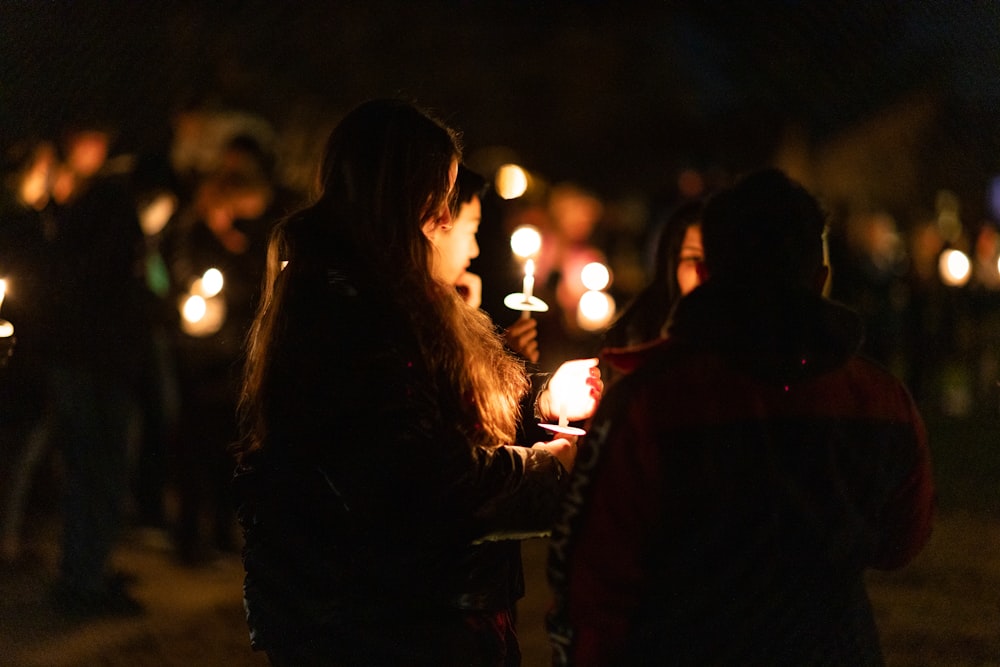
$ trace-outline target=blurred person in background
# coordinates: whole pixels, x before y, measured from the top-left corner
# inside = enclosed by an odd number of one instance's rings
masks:
[[[145,289],[144,305],[148,325],[137,395],[138,411],[132,482],[132,494],[135,502],[133,522],[148,545],[169,546],[167,506],[170,458],[179,412],[179,391],[172,335],[178,325],[179,314],[174,300],[164,250],[176,224],[181,198],[179,183],[166,156],[154,152],[138,155],[131,177],[131,188],[144,238],[143,273]]]
[[[664,337],[671,312],[681,297],[691,292],[701,281],[697,268],[704,258],[701,237],[701,215],[704,204],[699,200],[685,202],[675,209],[660,232],[657,239],[653,267],[653,274],[647,285],[622,311],[605,333],[604,346],[614,348],[627,347],[655,340]]]
[[[814,196],[776,169],[753,173],[709,199],[702,218],[705,282],[678,303],[666,339],[653,346],[622,352],[633,371],[609,388],[585,438],[550,546],[549,578],[556,595],[549,623],[555,663],[581,667],[615,665],[880,665],[885,663],[865,583],[866,569],[900,569],[919,553],[930,537],[934,498],[929,450],[922,419],[905,386],[882,368],[858,355],[863,331],[859,315],[821,296],[829,273],[824,261],[825,215]]]
[[[47,417],[49,369],[48,335],[51,327],[45,318],[50,314],[49,297],[45,290],[49,282],[47,263],[50,258],[50,237],[54,233],[50,193],[57,157],[54,144],[46,141],[25,141],[6,150],[0,193],[0,278],[5,281],[4,295],[0,299],[0,317],[12,323],[19,338],[17,359],[11,361],[0,387],[0,433],[5,457],[12,462],[4,488],[0,532],[0,556],[12,563],[21,559],[23,539],[22,529],[29,492],[43,462],[50,451],[51,420]],[[9,345],[3,352],[11,352],[13,339],[7,338],[0,341]],[[7,354],[0,353],[6,363]]]
[[[204,298],[207,310],[199,317],[189,312],[178,320],[174,340],[180,397],[171,478],[178,495],[178,513],[174,527],[175,548],[180,562],[191,565],[207,564],[220,553],[237,551],[236,521],[229,489],[233,461],[228,448],[239,438],[236,413],[244,341],[253,319],[265,266],[267,236],[277,216],[272,208],[275,192],[270,170],[270,160],[265,151],[251,136],[239,135],[230,139],[218,157],[216,169],[204,177],[195,189],[192,203],[180,213],[164,251],[171,275],[174,302],[183,308],[191,297]],[[221,278],[221,290],[216,295],[200,294],[202,277],[213,268]]]
[[[88,125],[69,130],[65,135],[64,152],[53,185],[55,233],[50,262],[52,357],[52,396],[57,442],[64,461],[66,492],[60,574],[52,597],[58,609],[71,615],[134,614],[142,608],[127,590],[129,576],[109,571],[109,557],[123,527],[124,504],[128,496],[128,440],[146,325],[143,303],[143,239],[133,199],[123,176],[105,165],[112,143],[112,131]]]

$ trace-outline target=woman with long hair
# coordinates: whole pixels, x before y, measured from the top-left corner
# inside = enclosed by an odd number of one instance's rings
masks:
[[[662,338],[671,313],[679,300],[700,284],[701,280],[697,273],[697,265],[703,261],[703,252],[701,240],[701,214],[704,203],[700,200],[692,200],[683,203],[674,210],[658,234],[653,265],[653,274],[647,285],[626,307],[605,334],[605,346],[611,348],[625,347],[644,343]]]
[[[522,363],[506,352],[487,315],[463,303],[453,285],[439,276],[432,237],[452,224],[450,208],[461,151],[456,133],[411,104],[393,99],[366,102],[347,114],[329,137],[319,175],[320,193],[314,203],[279,224],[271,241],[263,297],[249,338],[242,407],[245,436],[239,447],[235,486],[245,538],[245,600],[252,643],[278,665],[517,665],[519,653],[510,615],[509,578],[477,579],[495,544],[547,531],[575,453],[575,441],[562,438],[528,448],[515,446],[519,402],[528,385]],[[600,391],[599,378],[578,382],[583,407],[569,418],[589,417]],[[542,415],[553,419],[547,396],[537,402]]]

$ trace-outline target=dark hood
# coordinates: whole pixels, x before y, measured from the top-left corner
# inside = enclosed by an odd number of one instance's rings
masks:
[[[818,376],[842,366],[860,347],[863,337],[862,322],[856,313],[815,293],[800,288],[747,286],[707,282],[679,302],[669,329],[669,337],[680,343],[714,351],[740,370],[764,382],[786,384]]]

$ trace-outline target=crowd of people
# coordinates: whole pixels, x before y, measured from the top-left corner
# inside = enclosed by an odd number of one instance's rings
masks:
[[[472,273],[475,258],[496,251],[496,240],[476,239],[491,196],[486,180],[465,166],[459,132],[410,102],[373,99],[348,112],[327,138],[312,197],[288,195],[275,177],[275,153],[252,133],[228,136],[201,172],[181,173],[165,158],[114,159],[114,132],[100,127],[72,128],[57,142],[30,142],[8,152],[0,217],[0,272],[9,284],[1,315],[15,325],[14,350],[0,376],[2,454],[13,462],[3,501],[3,558],[22,558],[25,506],[40,462],[58,452],[64,505],[60,564],[51,602],[64,614],[141,614],[127,574],[109,569],[114,543],[129,524],[167,535],[177,560],[196,567],[220,552],[242,551],[250,642],[276,665],[520,665],[515,606],[524,592],[520,541],[551,534],[549,576],[555,602],[548,622],[555,664],[881,664],[881,649],[862,579],[867,569],[904,567],[928,540],[934,503],[928,443],[917,405],[902,382],[862,355],[865,321],[830,298],[826,213],[814,196],[777,169],[757,171],[676,205],[656,234],[651,278],[608,327],[580,344],[554,340],[541,317],[499,319],[486,303],[491,276]],[[562,239],[539,258],[540,277],[604,256],[594,235],[602,205],[591,193],[567,186],[553,191],[549,211]],[[563,280],[548,295],[561,318],[574,307],[574,286]]]
[[[230,137],[210,170],[183,179],[165,157],[116,155],[114,129],[94,124],[69,127],[57,140],[25,142],[7,150],[0,215],[0,269],[7,285],[3,316],[15,325],[16,350],[3,374],[2,428],[5,469],[2,533],[3,558],[11,564],[26,559],[24,522],[34,485],[51,461],[59,477],[55,488],[63,495],[61,565],[52,595],[54,606],[70,615],[141,612],[129,589],[130,575],[109,570],[109,555],[126,527],[144,528],[150,537],[169,544],[180,561],[194,565],[209,562],[218,551],[238,552],[240,542],[229,490],[233,461],[227,449],[237,436],[235,412],[243,344],[259,291],[267,235],[283,196],[270,174],[273,161],[266,148],[246,134]],[[210,269],[222,280],[221,289],[209,299],[210,315],[200,319],[179,307]]]

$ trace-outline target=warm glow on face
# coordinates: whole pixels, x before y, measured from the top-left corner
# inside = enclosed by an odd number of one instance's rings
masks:
[[[688,227],[685,233],[677,263],[676,276],[681,296],[687,295],[702,282],[698,272],[698,266],[704,259],[700,225],[693,225]]]
[[[512,234],[510,243],[512,251],[520,258],[525,258],[532,257],[538,253],[541,247],[542,240],[539,232],[536,227],[529,225],[522,225],[514,230]]]
[[[431,270],[437,280],[446,284],[456,284],[469,267],[471,261],[481,253],[476,238],[481,220],[481,205],[478,197],[474,197],[471,201],[462,205],[458,213],[449,224],[433,227],[426,233],[436,251],[432,254]]]
[[[967,255],[959,250],[951,249],[943,252],[939,259],[939,273],[943,283],[950,286],[964,286],[968,281],[971,274],[971,263]]]
[[[496,192],[503,198],[508,200],[517,198],[521,196],[527,191],[528,183],[528,176],[524,169],[517,165],[513,164],[504,164],[498,170],[495,179]]]

